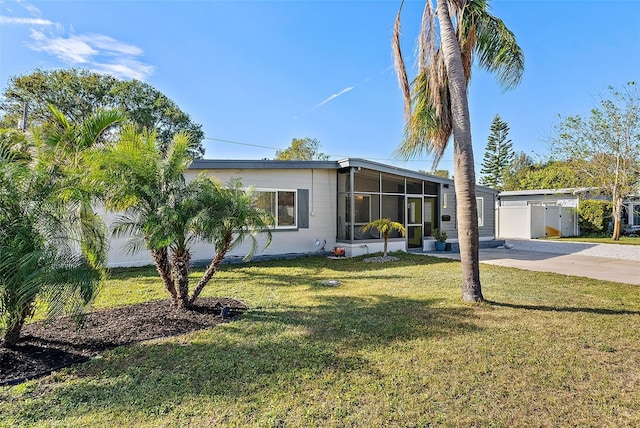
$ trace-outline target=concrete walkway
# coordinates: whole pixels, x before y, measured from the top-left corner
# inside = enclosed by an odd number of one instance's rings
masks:
[[[500,248],[480,249],[480,256],[481,263],[545,272],[551,272],[568,275],[586,277],[603,280],[631,284],[640,285],[640,246],[608,244],[575,243],[532,240],[507,240],[507,246],[514,246],[510,249]],[[433,251],[425,254],[459,260],[459,254]]]

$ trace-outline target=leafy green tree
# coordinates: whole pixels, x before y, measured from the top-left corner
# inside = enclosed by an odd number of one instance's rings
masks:
[[[189,154],[190,139],[187,133],[177,133],[166,151],[161,151],[156,143],[156,133],[147,131],[139,132],[133,127],[125,127],[119,141],[96,156],[99,167],[94,172],[94,182],[99,184],[107,209],[121,213],[115,224],[113,234],[130,237],[128,250],[133,253],[145,248],[149,250],[157,270],[176,307],[186,309],[193,305],[199,294],[212,277],[227,251],[247,238],[266,231],[270,239],[270,231],[266,228],[272,223],[269,214],[254,208],[252,197],[238,188],[224,189],[209,178],[201,176],[189,183],[185,182],[184,174],[192,160]],[[191,245],[195,239],[215,243],[216,253],[206,273],[190,294],[189,275],[191,256]]]
[[[515,87],[523,75],[524,56],[512,33],[501,20],[489,13],[488,0],[436,0],[435,14],[432,0],[426,0],[418,43],[418,74],[410,85],[400,46],[400,10],[397,15],[394,32],[393,46],[396,69],[404,98],[405,138],[396,153],[408,159],[426,151],[434,155],[434,169],[444,153],[452,134],[454,147],[454,174],[461,260],[463,269],[462,299],[466,301],[483,301],[479,271],[479,234],[475,193],[475,174],[467,90],[475,57],[478,66],[490,72],[496,73],[501,84],[506,88]],[[440,37],[436,37],[436,28]]]
[[[381,235],[382,235],[384,243],[383,252],[383,257],[387,257],[388,241],[389,235],[394,229],[400,232],[403,237],[405,234],[405,227],[401,223],[393,221],[387,218],[380,219],[374,220],[363,226],[361,230],[365,232],[372,228],[376,228]]]
[[[512,141],[508,139],[509,125],[497,114],[492,122],[482,165],[481,173],[483,175],[479,183],[500,190],[504,189],[504,180],[507,169],[514,156]]]
[[[504,177],[504,185],[502,190],[512,191],[513,190],[523,190],[524,188],[522,183],[525,178],[535,167],[535,162],[530,156],[523,152],[516,152],[508,167]]]
[[[450,174],[449,170],[441,169],[436,169],[432,171],[431,174],[435,176],[448,179],[450,178]]]
[[[589,117],[583,119],[580,115],[566,117],[557,127],[557,136],[553,142],[553,150],[559,159],[570,159],[578,175],[589,178],[598,187],[599,192],[611,198],[613,205],[612,214],[614,223],[612,239],[619,240],[621,232],[621,212],[624,198],[640,191],[640,93],[635,83],[630,81],[624,89],[618,90],[610,87],[610,99],[602,99],[598,108],[592,109]]]
[[[318,139],[308,137],[303,139],[295,138],[292,141],[291,145],[286,149],[277,151],[275,158],[277,160],[328,160],[329,156],[320,152],[320,143]]]
[[[564,188],[587,187],[591,187],[595,184],[589,177],[585,177],[578,173],[575,162],[571,161],[559,161],[551,160],[543,164],[537,164],[520,180],[520,189],[553,189]]]
[[[100,74],[80,69],[61,69],[59,70],[38,70],[26,75],[11,77],[3,93],[4,98],[0,103],[1,118],[0,125],[7,128],[15,127],[22,116],[26,102],[28,110],[28,123],[38,125],[55,123],[55,119],[47,106],[53,105],[72,123],[81,123],[94,112],[101,109],[121,109],[140,131],[143,127],[157,129],[159,145],[164,149],[178,131],[189,131],[197,144],[191,146],[191,157],[200,157],[205,153],[201,141],[204,137],[201,125],[196,123],[171,100],[149,84],[137,80],[123,81],[112,76]]]
[[[17,343],[24,323],[33,316],[37,302],[44,303],[49,317],[65,312],[73,315],[80,323],[84,307],[94,299],[103,276],[106,253],[106,240],[102,220],[86,205],[91,198],[84,181],[86,166],[84,152],[92,149],[92,143],[101,140],[101,136],[122,118],[108,112],[97,112],[80,125],[71,125],[59,112],[52,109],[58,120],[57,126],[44,133],[37,133],[20,143],[28,146],[26,151],[6,143],[10,138],[0,138],[0,320],[3,331],[3,345],[10,347]]]

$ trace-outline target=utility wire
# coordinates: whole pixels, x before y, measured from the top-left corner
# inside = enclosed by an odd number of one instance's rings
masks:
[[[204,137],[204,139],[213,141],[244,146],[252,147],[275,150],[283,150],[282,148],[253,144],[221,139],[208,137]],[[376,158],[366,157],[367,159],[372,160],[383,161],[406,162],[429,162],[432,160],[426,159],[413,159],[403,160],[392,158]],[[349,155],[329,154],[326,155],[330,157],[345,158],[354,157]],[[448,161],[452,160],[443,159],[441,160]]]

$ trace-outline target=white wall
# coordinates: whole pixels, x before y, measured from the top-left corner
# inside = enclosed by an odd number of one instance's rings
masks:
[[[531,206],[500,206],[497,211],[498,220],[497,223],[497,238],[504,239],[531,239]]]
[[[217,178],[223,184],[233,177],[241,178],[243,185],[263,189],[286,190],[309,189],[309,228],[290,230],[273,230],[271,247],[264,249],[265,237],[259,236],[260,247],[256,255],[270,255],[294,253],[310,253],[318,250],[314,244],[316,239],[326,240],[325,249],[329,250],[335,246],[336,216],[336,170],[289,170],[265,169],[261,170],[220,170],[203,172],[208,176]],[[144,250],[132,255],[126,252],[126,242],[128,238],[111,238],[108,259],[108,266],[138,266],[152,263],[150,253]],[[197,242],[192,245],[192,260],[210,260],[214,254],[214,246],[201,242]],[[248,251],[250,244],[246,243],[229,252],[229,256],[243,257]],[[190,170],[185,174],[188,182],[204,171]],[[105,214],[105,221],[109,227],[118,214]]]

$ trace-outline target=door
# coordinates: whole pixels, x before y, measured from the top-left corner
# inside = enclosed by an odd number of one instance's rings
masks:
[[[422,248],[423,236],[423,201],[421,197],[407,197],[407,217],[406,232],[408,248]]]

